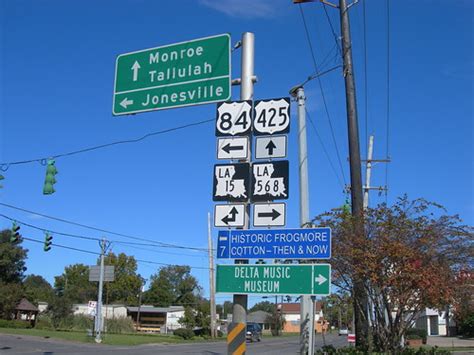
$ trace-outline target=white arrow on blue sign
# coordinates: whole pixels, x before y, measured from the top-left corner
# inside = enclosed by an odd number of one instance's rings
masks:
[[[219,231],[218,238],[218,245],[217,258],[222,259],[330,259],[331,255],[331,228],[308,228],[306,229],[257,230],[237,230]]]

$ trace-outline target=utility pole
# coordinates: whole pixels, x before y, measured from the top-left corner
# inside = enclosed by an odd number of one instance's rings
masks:
[[[139,331],[140,329],[140,317],[141,309],[142,299],[142,295],[144,288],[144,284],[140,286],[139,301],[137,315],[137,320],[136,324],[137,324],[136,330]],[[144,282],[145,284],[145,279]]]
[[[95,330],[96,334],[95,341],[97,343],[102,343],[102,329],[103,325],[102,308],[103,288],[104,276],[104,265],[105,253],[109,245],[105,238],[100,242],[101,251],[100,260],[100,271],[99,278],[98,295],[96,315],[95,322]]]
[[[249,32],[242,33],[241,75],[240,86],[241,86],[240,95],[240,100],[252,100],[254,91],[253,89],[256,78],[254,74],[254,52],[255,37],[253,33]],[[232,323],[242,323],[246,324],[248,297],[247,295],[239,294],[233,294],[233,314]],[[249,224],[250,204],[246,204],[246,215],[244,229],[249,229]],[[247,264],[249,260],[241,259],[237,259],[235,264]],[[251,154],[248,154],[249,160],[251,159]],[[250,143],[249,145],[249,151],[250,149]]]
[[[210,312],[211,320],[210,324],[211,330],[211,337],[214,338],[216,337],[216,315],[215,292],[215,288],[214,273],[213,250],[212,238],[211,227],[211,215],[212,214],[208,213],[208,239],[209,261],[209,275],[210,297]]]
[[[295,87],[290,90],[290,94],[297,99],[298,108],[298,133],[299,155],[299,168],[300,224],[302,228],[307,228],[310,222],[309,211],[309,198],[308,175],[307,148],[306,119],[306,110],[305,103],[306,99],[303,86],[301,85]],[[300,354],[314,355],[314,300],[311,296],[303,295],[300,301]]]
[[[369,192],[372,190],[376,190],[380,192],[387,190],[387,186],[383,187],[381,186],[375,187],[371,186],[371,172],[373,163],[389,163],[391,159],[373,159],[373,153],[374,137],[372,134],[369,139],[368,154],[366,164],[366,182],[364,188],[364,196],[363,207],[365,211],[369,206]]]
[[[351,181],[351,196],[352,214],[354,221],[355,235],[364,235],[363,220],[363,201],[360,152],[357,109],[356,100],[356,92],[354,75],[352,57],[352,48],[348,10],[346,0],[339,0],[339,5],[343,55],[343,72],[345,80],[347,120],[348,122],[350,173]],[[367,311],[367,295],[364,286],[364,281],[355,276],[353,280],[354,313],[355,321],[356,345],[367,349],[368,332]],[[355,249],[361,246],[354,245]]]

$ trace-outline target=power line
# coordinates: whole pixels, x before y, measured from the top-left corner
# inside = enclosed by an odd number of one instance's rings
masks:
[[[319,134],[313,121],[307,109],[306,108],[306,113],[313,129],[322,147],[324,152],[333,172],[336,177],[339,184],[342,190],[344,190],[344,186],[334,166],[322,139]]]
[[[389,150],[390,128],[390,0],[387,0],[387,14],[386,12],[387,18],[387,85],[386,92],[387,96],[386,98],[387,102],[386,123],[386,158],[389,159]],[[386,185],[385,194],[385,201],[387,204],[388,198],[388,163],[385,166],[385,187]]]
[[[339,42],[339,38],[336,33],[334,27],[327,11],[326,5],[327,4],[323,3],[323,8],[328,22],[332,32],[340,57],[342,58],[342,50]]]
[[[191,247],[157,241],[150,239],[137,237],[120,233],[115,232],[96,227],[83,224],[72,221],[66,220],[61,218],[55,217],[40,213],[29,210],[0,202],[0,205],[6,207],[35,215],[54,220],[64,223],[104,233],[130,239],[144,241],[152,244],[155,246],[171,248],[184,249],[203,251],[207,252],[207,249],[203,248]],[[149,246],[151,244],[141,244]]]
[[[136,143],[146,139],[150,137],[167,133],[211,122],[215,121],[215,119],[210,119],[196,122],[159,131],[152,132],[140,137],[135,139],[123,140],[100,145],[60,154],[46,157],[54,159],[83,153],[105,148],[116,145],[132,143]],[[1,170],[4,171],[10,166],[13,165],[25,164],[35,162],[45,163],[46,158],[38,158],[34,159],[27,160],[10,162],[6,163],[0,163]]]
[[[326,115],[328,119],[329,124],[333,142],[335,147],[339,165],[343,178],[345,185],[346,181],[344,171],[342,164],[337,143],[335,137],[331,116],[330,116],[326,100],[322,83],[320,76],[317,77],[321,93],[322,99],[325,109]],[[309,46],[315,69],[316,72],[319,73],[318,67],[309,33],[306,21],[305,19],[303,7],[299,5],[300,12],[303,22],[306,34],[306,36]]]
[[[193,269],[208,269],[210,268],[198,266],[184,265],[183,265],[164,263],[134,258],[137,263],[144,263],[163,266],[185,266],[189,267]],[[88,250],[72,247],[60,244],[54,243],[50,245],[57,247],[74,251],[90,254],[100,256],[101,254],[97,252],[95,252]],[[22,240],[25,240],[37,243],[44,244],[44,241],[26,237],[21,237]]]

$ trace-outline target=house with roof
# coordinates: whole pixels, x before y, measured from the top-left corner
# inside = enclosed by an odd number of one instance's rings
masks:
[[[301,311],[301,307],[300,303],[277,303],[277,309],[285,321],[283,327],[283,333],[296,333],[300,332]],[[315,302],[315,315],[314,319],[315,325],[315,331],[319,333],[323,331],[327,331],[329,323],[324,319],[322,307],[322,302]]]
[[[23,298],[18,304],[15,308],[14,319],[23,321],[28,322],[34,327],[37,319],[37,316],[39,312],[38,308],[31,303],[25,298]]]

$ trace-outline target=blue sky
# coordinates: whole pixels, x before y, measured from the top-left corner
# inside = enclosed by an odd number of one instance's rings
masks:
[[[290,88],[315,72],[298,5],[282,0],[208,0],[175,2],[135,0],[94,1],[0,0],[1,61],[0,80],[0,164],[42,158],[119,140],[137,138],[144,134],[215,117],[215,104],[115,117],[111,113],[115,58],[122,53],[223,33],[230,33],[234,44],[246,30],[254,32],[256,40],[255,99],[287,96]],[[388,171],[389,203],[406,192],[412,198],[423,197],[444,205],[450,214],[459,214],[467,224],[473,225],[473,47],[472,29],[474,4],[468,0],[443,1],[439,0],[402,1],[391,1],[389,153],[392,160]],[[115,146],[82,154],[56,159],[58,174],[55,195],[42,195],[45,170],[38,162],[9,166],[0,193],[2,202],[34,211],[125,234],[194,247],[207,247],[207,213],[213,211],[212,190],[212,168],[216,162],[214,125],[207,124],[150,138],[139,143]],[[343,78],[339,69],[321,78],[344,175],[343,179],[317,80],[306,84],[308,109],[325,148],[308,123],[310,206],[312,216],[342,204],[345,198],[339,180],[349,182],[347,135]],[[351,8],[355,70],[362,156],[366,155],[366,132],[375,135],[374,158],[385,158],[387,138],[387,39],[386,0],[366,0],[367,52],[367,127],[366,122],[363,26],[363,1]],[[29,251],[28,272],[42,275],[51,282],[69,263],[95,263],[95,256],[56,248],[45,254],[40,244],[24,242]],[[322,5],[312,2],[303,6],[317,62],[327,69],[341,62],[335,55],[335,42]],[[136,249],[113,243],[112,250],[133,255],[140,259],[207,267],[207,256],[199,252],[152,248]],[[121,240],[125,239],[54,221],[31,214],[1,207],[2,214],[48,230]],[[289,148],[291,189],[288,204],[287,228],[298,227],[298,187],[296,125],[296,112],[293,106]],[[98,243],[54,235],[54,242],[98,252]],[[373,170],[373,185],[385,185],[385,166],[379,163]],[[207,270],[193,269],[204,288],[204,295],[209,295]],[[239,77],[240,53],[238,49],[232,54],[233,78]],[[43,240],[42,232],[23,226],[23,236]],[[139,271],[146,279],[156,270],[156,266],[140,264]],[[328,7],[328,14],[338,34],[339,22],[337,11]],[[371,196],[371,206],[386,199],[374,192]],[[10,221],[0,218],[0,228],[10,228]],[[234,87],[233,98],[239,98],[239,89]]]

